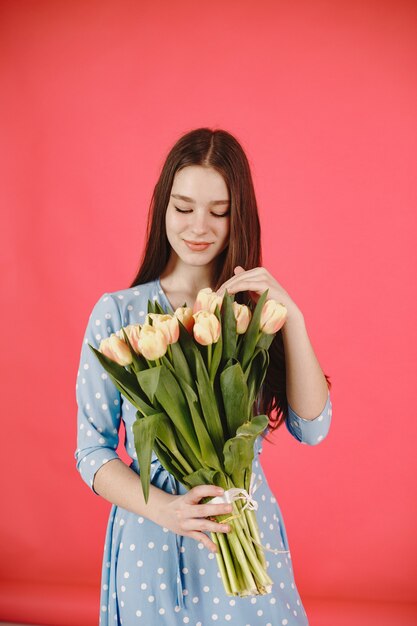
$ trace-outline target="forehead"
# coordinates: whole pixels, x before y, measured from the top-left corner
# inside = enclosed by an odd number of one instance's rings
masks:
[[[173,183],[171,193],[174,194],[185,196],[197,202],[208,203],[215,201],[229,200],[229,195],[227,185],[222,175],[214,169],[201,166],[196,166],[188,166],[176,172]]]

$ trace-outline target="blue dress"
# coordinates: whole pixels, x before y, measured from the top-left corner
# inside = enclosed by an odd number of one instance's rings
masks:
[[[258,503],[257,518],[263,545],[271,550],[266,552],[268,572],[274,582],[271,594],[244,598],[228,596],[224,591],[215,556],[194,539],[178,535],[143,517],[113,505],[110,512],[105,542],[102,572],[100,611],[100,626],[147,626],[155,624],[159,626],[204,626],[234,624],[238,626],[308,626],[308,620],[294,580],[290,551],[282,513],[265,477],[259,458],[262,437],[256,441],[253,471],[261,483],[253,497]],[[94,475],[101,466],[117,458],[118,432],[122,419],[126,429],[125,447],[132,460],[130,467],[139,474],[132,430],[136,410],[118,391],[90,349],[88,343],[98,347],[100,340],[128,324],[145,322],[148,299],[157,300],[166,311],[172,310],[158,279],[139,286],[103,295],[94,307],[88,323],[82,348],[76,390],[78,409],[78,445],[75,455],[77,466],[82,478],[94,493]],[[315,445],[326,437],[331,423],[331,401],[329,396],[320,416],[312,420],[301,419],[289,406],[287,429],[301,443]],[[151,468],[151,483],[172,494],[186,494],[186,489],[167,472],[153,454]]]

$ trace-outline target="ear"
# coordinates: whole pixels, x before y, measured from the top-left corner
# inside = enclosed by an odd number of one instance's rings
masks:
[[[236,275],[240,274],[245,271],[243,267],[241,266],[236,266],[234,269],[234,274]]]

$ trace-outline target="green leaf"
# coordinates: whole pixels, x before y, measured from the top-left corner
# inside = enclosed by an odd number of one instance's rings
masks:
[[[177,481],[182,483],[183,481],[184,472],[178,463],[176,459],[173,458],[170,449],[168,448],[161,442],[156,439],[154,443],[154,450],[158,458],[162,465],[168,472],[172,474]]]
[[[223,348],[223,337],[221,332],[218,340],[212,347],[212,356],[211,360],[209,376],[211,383],[213,383],[219,366],[222,358]],[[215,314],[221,325],[221,316],[219,307],[216,304]]]
[[[160,363],[166,367],[175,375],[175,371],[174,367],[167,356],[168,352],[160,358]]]
[[[240,363],[237,362],[223,371],[220,376],[220,384],[227,423],[228,431],[228,438],[235,436],[238,428],[248,419],[248,411],[250,407],[248,401],[248,389]]]
[[[221,309],[222,325],[223,348],[222,355],[222,365],[224,366],[229,360],[235,356],[237,342],[236,321],[233,309],[233,305],[234,297],[226,291],[223,300]]]
[[[189,367],[193,379],[196,379],[196,358],[201,355],[195,343],[193,338],[181,322],[179,321],[180,332],[179,337],[179,343]]]
[[[168,312],[163,308],[157,300],[154,301],[155,311],[156,313],[164,315],[169,314],[173,314],[172,308],[170,307],[168,308]]]
[[[245,377],[248,389],[248,405],[252,406],[257,397],[266,375],[269,363],[269,354],[266,350],[257,348],[248,368],[247,368]]]
[[[222,469],[220,461],[204,423],[204,419],[201,413],[198,397],[191,387],[184,381],[182,383],[182,388],[186,398],[190,410],[191,416],[201,452],[202,463],[214,469]]]
[[[159,411],[154,410],[153,407],[148,404],[147,401],[143,400],[141,396],[123,386],[123,385],[111,376],[111,378],[115,385],[119,390],[135,408],[139,410],[143,415],[149,415],[157,413]],[[142,394],[141,390],[138,392]]]
[[[182,456],[186,459],[188,464],[191,466],[193,470],[197,470],[201,468],[203,464],[202,460],[201,453],[196,453],[194,449],[190,446],[187,438],[183,436],[179,431],[176,434],[178,441],[178,447],[181,452]]]
[[[224,485],[225,481],[221,473],[217,471],[210,469],[205,468],[201,468],[201,469],[186,476],[184,476],[183,482],[191,488],[202,484],[207,485],[214,485],[219,486],[225,488]]]
[[[172,423],[167,415],[163,413],[163,417],[159,420],[157,434],[157,439],[169,452],[170,457],[173,463],[175,459],[176,466],[181,470],[182,474],[191,472],[194,466],[191,466],[181,453],[179,449],[181,446],[178,441],[178,437],[175,432]]]
[[[241,362],[244,373],[250,360],[255,350],[259,337],[260,321],[262,309],[267,297],[269,289],[267,289],[260,297],[253,312],[252,318],[246,332],[242,337],[242,342],[239,354],[239,359]]]
[[[275,337],[275,334],[269,334],[262,332],[257,343],[256,347],[268,350],[273,341]]]
[[[149,399],[152,404],[154,404],[154,399],[157,387],[159,383],[159,379],[161,370],[161,367],[155,367],[153,368],[144,370],[137,373],[137,379],[141,388],[145,393]]]
[[[181,381],[185,381],[189,386],[193,388],[195,383],[190,371],[190,369],[180,344],[178,343],[171,344],[172,362],[176,377],[181,385]]]
[[[190,414],[186,400],[180,386],[174,376],[165,366],[160,366],[159,380],[155,395],[158,401],[170,418],[178,432],[183,438],[193,454],[197,459],[201,458],[201,452],[199,448],[198,441],[192,423]]]
[[[215,394],[209,379],[208,373],[201,355],[198,353],[196,356],[196,374],[198,395],[200,400],[202,411],[206,425],[207,430],[213,443],[218,455],[221,455],[224,443],[224,437],[223,428],[218,408]]]
[[[135,448],[137,453],[140,472],[140,477],[145,501],[147,504],[149,496],[150,471],[152,452],[153,447],[159,420],[162,414],[155,414],[144,417],[138,417],[133,424],[133,429]]]
[[[113,361],[89,344],[89,346],[102,366],[110,375],[113,382],[120,392],[136,407],[146,414],[155,413],[148,404],[148,400],[147,398],[140,388],[135,374],[128,371],[122,366]]]
[[[254,456],[254,444],[256,439],[265,429],[269,422],[269,418],[265,415],[259,415],[252,418],[252,420],[244,423],[237,431],[236,436],[226,442],[224,446],[224,450],[225,470],[236,485],[244,485],[246,471],[251,468]]]

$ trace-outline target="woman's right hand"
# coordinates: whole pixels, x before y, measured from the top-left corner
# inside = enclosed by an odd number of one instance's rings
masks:
[[[221,495],[219,488],[213,485],[199,485],[189,490],[186,494],[178,495],[172,495],[172,499],[166,503],[160,511],[158,522],[159,524],[180,535],[190,537],[201,543],[212,552],[217,552],[217,546],[204,532],[220,532],[227,533],[230,529],[229,525],[216,522],[207,518],[230,514],[232,511],[232,506],[226,503],[212,504],[210,503],[200,504],[200,500],[207,497],[213,497]]]

